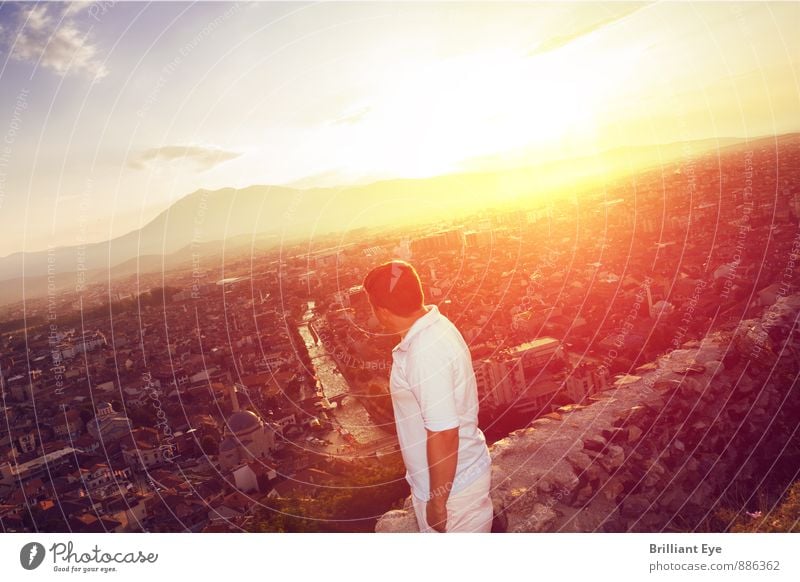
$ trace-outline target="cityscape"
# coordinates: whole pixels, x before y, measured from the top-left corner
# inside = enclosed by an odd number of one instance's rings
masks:
[[[492,533],[617,532],[669,533],[796,532],[800,526],[799,337],[800,289],[800,3],[796,2],[2,2],[0,12],[0,532],[26,536],[19,563],[27,571],[43,563],[46,547],[28,539],[36,534],[219,533],[399,533],[479,527]],[[403,324],[432,311],[456,340],[469,418],[457,440],[453,417],[427,433],[426,456],[431,500],[412,494],[408,466],[422,466],[422,446],[410,452],[398,400],[413,407],[429,397],[398,396]],[[424,306],[414,278],[412,312],[377,305],[368,272],[397,259],[413,265],[422,284]],[[232,576],[261,556],[244,537],[234,560],[218,560]],[[457,482],[485,489],[454,491],[474,515],[449,515],[445,490]],[[458,480],[433,467],[466,443]],[[67,539],[47,551],[59,571],[57,550],[74,545]],[[480,480],[460,481],[480,466]],[[517,566],[506,557],[489,566]],[[570,558],[586,549],[569,544]]]
[[[380,336],[360,281],[371,266],[398,256],[418,265],[428,304],[436,304],[458,326],[469,343],[479,391],[481,427],[490,443],[566,406],[582,404],[685,341],[700,338],[712,330],[730,328],[769,305],[798,280],[798,268],[784,263],[800,247],[800,134],[744,143],[642,172],[571,200],[503,210],[488,209],[463,219],[423,224],[413,230],[359,229],[293,246],[266,246],[209,263],[198,254],[172,271],[132,274],[4,307],[1,326],[3,407],[0,519],[6,532],[41,531],[372,531],[376,518],[408,494],[394,430],[388,379],[395,336]]]

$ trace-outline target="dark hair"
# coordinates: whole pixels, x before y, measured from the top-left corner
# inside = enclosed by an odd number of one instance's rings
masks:
[[[424,301],[424,296],[420,279],[416,270],[410,263],[402,260],[392,260],[373,268],[366,276],[363,282],[363,288],[367,293],[372,304],[377,307],[383,307],[399,316],[409,316],[422,308]]]

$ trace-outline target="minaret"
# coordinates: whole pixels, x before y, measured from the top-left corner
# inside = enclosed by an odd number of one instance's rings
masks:
[[[237,396],[237,392],[235,384],[231,384],[229,389],[230,393],[231,403],[232,409],[232,413],[238,412],[240,410]]]
[[[650,287],[650,286],[649,282],[646,286],[646,290],[648,302],[648,313],[649,317],[653,318],[654,317],[653,310],[653,306]]]

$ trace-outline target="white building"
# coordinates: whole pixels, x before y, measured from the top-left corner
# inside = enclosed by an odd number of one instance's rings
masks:
[[[491,408],[505,407],[513,403],[524,390],[525,380],[520,358],[503,360],[485,359],[472,362],[476,379],[480,406],[487,406]]]
[[[130,433],[132,428],[130,420],[122,414],[115,412],[111,404],[107,402],[100,402],[97,406],[97,415],[87,426],[87,431],[96,440],[108,444],[116,442],[124,436]]]
[[[509,355],[513,358],[520,358],[526,382],[530,382],[536,379],[542,368],[546,366],[552,361],[558,359],[565,360],[566,356],[560,341],[558,339],[550,337],[541,337],[514,347],[509,349]]]
[[[586,397],[606,389],[608,385],[609,376],[607,367],[592,364],[587,362],[583,362],[574,368],[566,380],[566,393],[574,402],[579,403]]]
[[[269,458],[271,452],[276,449],[275,427],[266,422],[253,412],[239,410],[238,400],[236,396],[236,388],[231,385],[230,390],[233,412],[227,419],[225,432],[219,446],[219,462],[223,470],[227,471],[243,463]]]
[[[107,341],[104,335],[97,331],[87,331],[81,336],[76,338],[72,337],[71,341],[61,343],[58,347],[60,351],[62,359],[71,359],[77,356],[78,354],[91,352],[100,347],[107,345]]]
[[[277,476],[277,472],[272,468],[252,462],[243,464],[232,471],[236,489],[244,493],[256,493],[261,490],[258,480],[259,474],[263,475],[269,480],[274,480]]]

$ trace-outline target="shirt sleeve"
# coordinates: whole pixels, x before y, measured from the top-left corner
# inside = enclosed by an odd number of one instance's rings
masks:
[[[420,405],[424,427],[432,431],[440,431],[458,427],[460,423],[457,411],[454,392],[455,384],[453,361],[449,356],[430,348],[417,349],[410,358],[408,367],[407,378],[409,386]]]

